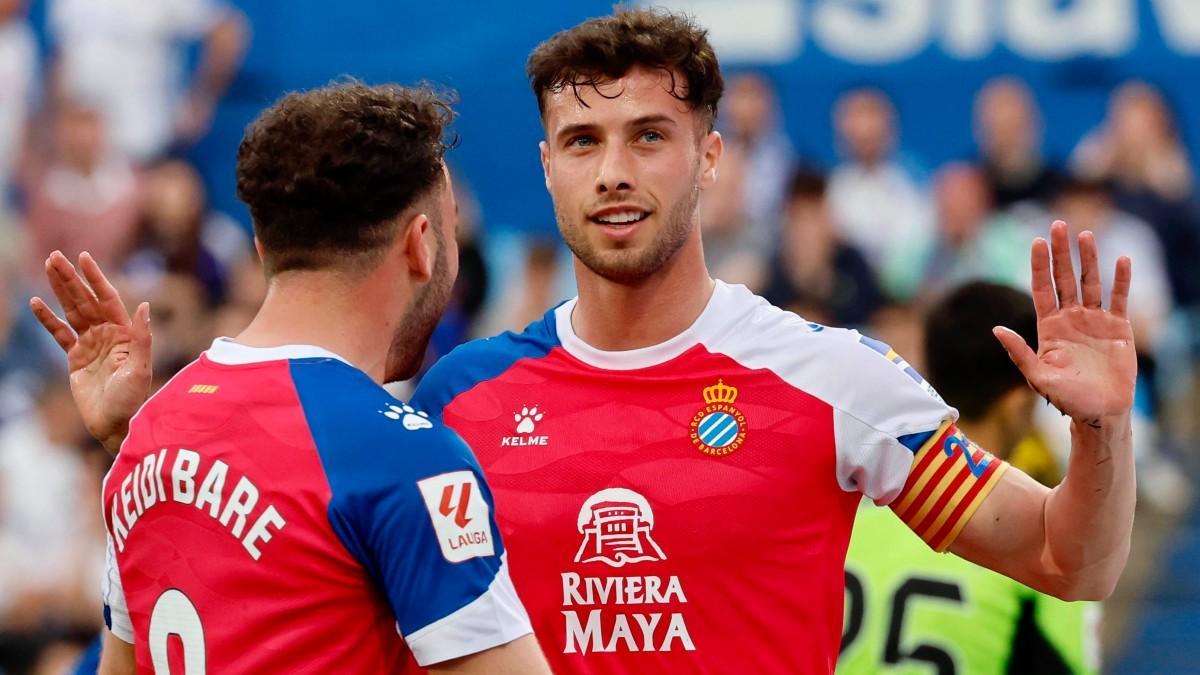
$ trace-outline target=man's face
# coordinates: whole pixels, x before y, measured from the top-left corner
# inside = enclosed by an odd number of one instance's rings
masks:
[[[570,87],[547,94],[545,105],[546,140],[541,145],[541,157],[560,232],[578,259],[595,274],[618,283],[635,283],[658,271],[682,247],[694,228],[699,191],[713,185],[721,149],[720,135],[706,130],[703,118],[671,94],[672,78],[666,71],[637,68],[618,80],[590,86]],[[685,80],[676,74],[676,84]]]
[[[417,290],[394,334],[385,373],[385,382],[406,380],[414,376],[419,370],[434,330],[447,307],[458,271],[458,248],[456,235],[458,211],[448,170],[444,172],[444,182],[427,201],[434,206],[426,214],[430,221],[430,236],[434,238],[436,250],[431,279]]]

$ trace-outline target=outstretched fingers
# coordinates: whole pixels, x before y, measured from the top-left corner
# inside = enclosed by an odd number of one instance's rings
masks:
[[[1102,290],[1100,278],[1098,248],[1094,234],[1088,230],[1079,235],[1078,239],[1080,255],[1081,269],[1080,285],[1082,302],[1083,306],[1090,308],[1100,308],[1102,304]]]
[[[1110,301],[1110,312],[1125,319],[1126,315],[1132,274],[1131,269],[1131,259],[1126,256],[1121,256],[1116,263],[1115,276]]]
[[[118,292],[105,276],[97,262],[85,251],[80,255],[79,266],[83,273],[95,296],[99,310],[105,319],[112,322],[128,326],[132,322]]]
[[[1065,222],[1058,220],[1051,225],[1051,238],[1052,270],[1059,307],[1064,309],[1078,304],[1077,283],[1072,261],[1070,249],[1068,226]]]
[[[101,322],[101,315],[97,300],[68,259],[60,251],[55,251],[46,259],[46,274],[52,290],[64,310],[66,320],[77,333],[82,333],[93,325]]]
[[[64,321],[55,314],[40,297],[33,297],[30,302],[30,309],[41,324],[51,335],[62,349],[67,352],[74,346],[77,340],[75,331]]]
[[[1045,239],[1039,238],[1034,240],[1031,250],[1031,291],[1037,315],[1039,319],[1052,314],[1057,308],[1057,301],[1051,274],[1051,266],[1049,246]]]

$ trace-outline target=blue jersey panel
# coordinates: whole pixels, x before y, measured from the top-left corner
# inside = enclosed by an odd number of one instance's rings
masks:
[[[495,526],[493,501],[475,458],[457,434],[413,408],[397,400],[359,371],[337,361],[317,359],[292,360],[291,373],[332,492],[328,513],[333,529],[349,551],[365,566],[387,596],[403,635],[408,635],[459,610],[486,592],[500,568],[503,546]]]
[[[439,417],[444,409],[453,399],[480,383],[498,377],[520,359],[542,357],[559,344],[556,330],[554,309],[550,309],[542,319],[532,323],[520,334],[509,332],[489,338],[469,342],[458,347],[437,362],[422,379],[412,398],[413,404]]]

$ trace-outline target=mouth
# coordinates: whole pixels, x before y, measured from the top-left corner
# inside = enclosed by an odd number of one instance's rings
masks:
[[[613,236],[628,235],[642,222],[653,214],[649,211],[639,207],[625,206],[603,208],[588,216],[588,220],[594,224],[601,226],[607,233]]]

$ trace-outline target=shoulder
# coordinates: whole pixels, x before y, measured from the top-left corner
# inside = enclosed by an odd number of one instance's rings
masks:
[[[738,288],[738,307],[735,324],[707,346],[710,350],[722,353],[747,368],[768,370],[792,386],[816,397],[832,407],[880,431],[895,435],[928,430],[931,423],[956,416],[956,412],[944,403],[936,392],[908,362],[887,345],[853,330],[820,325],[774,306],[743,288]]]
[[[413,401],[436,416],[456,397],[481,383],[499,376],[520,360],[543,357],[559,344],[556,329],[555,312],[553,308],[540,319],[532,323],[519,333],[506,332],[499,335],[466,343],[456,348],[437,362],[423,377],[413,396]]]
[[[335,494],[350,487],[356,490],[386,489],[390,486],[438,473],[473,468],[475,460],[467,447],[456,434],[422,410],[395,398],[360,371],[332,359],[297,359],[289,363],[298,398],[314,444]]]

